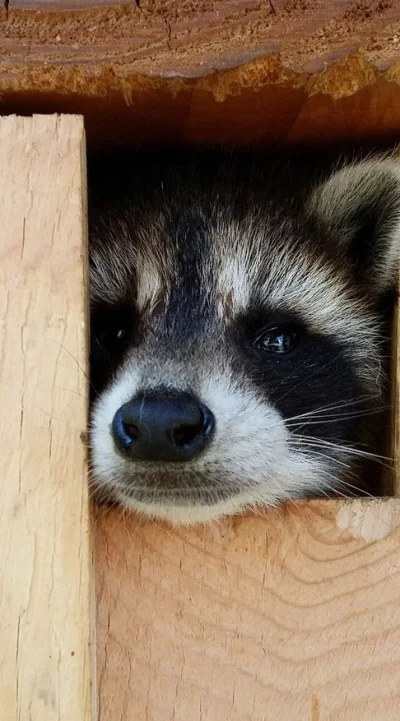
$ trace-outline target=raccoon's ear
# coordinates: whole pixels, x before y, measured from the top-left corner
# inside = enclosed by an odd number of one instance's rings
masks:
[[[357,282],[364,284],[370,293],[378,298],[395,286],[397,271],[400,265],[400,165],[394,160],[379,159],[360,162],[338,170],[314,190],[309,200],[309,210],[312,216],[325,226],[333,237],[343,255],[343,262],[350,262]]]

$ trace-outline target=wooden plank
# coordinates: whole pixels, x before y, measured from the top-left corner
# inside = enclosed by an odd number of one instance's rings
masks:
[[[112,511],[100,514],[97,525],[98,647],[100,721],[300,721],[399,721],[400,711],[400,500],[306,502],[251,518],[227,520],[214,527],[175,531]]]
[[[210,0],[198,3],[189,0],[39,0],[11,0],[0,5],[0,92],[3,112],[83,112],[90,145],[103,146],[188,142],[267,145],[290,141],[315,143],[397,141],[400,124],[400,54],[399,3],[375,0],[291,0]]]
[[[141,0],[123,3],[119,0],[11,0],[4,9],[7,21],[0,30],[4,63],[28,62],[31,67],[47,58],[49,65],[63,64],[86,68],[88,75],[95,76],[102,64],[116,64],[116,72],[125,76],[134,73],[162,76],[167,73],[185,77],[198,77],[212,71],[225,71],[268,54],[280,53],[286,69],[305,72],[326,69],[330,64],[361,48],[373,68],[393,68],[398,64],[400,56],[398,27],[399,11],[396,3],[376,0],[361,3],[357,0],[310,0],[307,4],[277,0],[261,3],[257,0],[210,0],[206,3],[194,3],[189,0]],[[25,57],[29,44],[29,58]],[[102,83],[107,78],[103,72]]]
[[[92,720],[90,627],[91,557],[85,451],[80,434],[85,430],[87,410],[85,300],[86,270],[84,266],[86,234],[84,130],[81,117],[37,117],[29,118],[0,118],[0,402],[0,538],[0,721],[87,721]]]
[[[392,338],[392,347],[391,370],[392,379],[391,382],[391,433],[389,454],[394,460],[394,471],[392,475],[392,494],[400,498],[400,394],[400,346],[399,344],[400,332],[399,324],[400,324],[399,301],[397,296],[394,314]]]

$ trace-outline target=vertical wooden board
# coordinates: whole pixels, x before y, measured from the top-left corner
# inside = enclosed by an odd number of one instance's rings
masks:
[[[113,511],[99,514],[96,533],[98,608],[98,663],[100,721],[324,721],[400,721],[400,500],[368,500],[301,503],[254,518],[229,519],[214,526],[188,530],[173,530]]]
[[[392,404],[391,411],[391,455],[394,459],[393,490],[395,496],[400,498],[400,381],[399,377],[400,371],[400,324],[399,301],[399,293],[397,293],[393,324],[391,370],[392,377],[391,386],[392,390],[391,395]],[[398,288],[400,288],[400,273],[398,279]]]
[[[0,721],[88,721],[92,718],[90,628],[91,553],[89,527],[89,508],[85,466],[85,450],[81,436],[86,427],[87,406],[85,304],[86,187],[83,119],[72,116],[35,116],[31,118],[0,118],[0,482]]]

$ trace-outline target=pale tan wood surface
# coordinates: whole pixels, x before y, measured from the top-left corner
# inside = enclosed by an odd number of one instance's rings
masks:
[[[400,411],[400,348],[399,341],[400,337],[399,328],[400,321],[399,304],[399,299],[397,294],[394,316],[392,334],[391,382],[391,426],[390,447],[389,454],[394,460],[394,471],[391,476],[393,489],[391,494],[400,497],[400,419],[399,415]],[[400,286],[400,277],[399,279],[399,288]]]
[[[84,131],[81,117],[0,118],[0,533],[0,721],[87,721],[92,720],[90,627],[91,557],[87,487],[85,469],[85,450],[80,437],[86,426],[86,342],[84,289],[86,273],[83,262],[86,237]]]
[[[267,513],[264,517],[226,520],[218,526],[188,530],[173,530],[120,515],[118,511],[100,513],[97,524],[98,644],[98,671],[101,721],[400,721],[400,501],[389,501],[314,502]]]

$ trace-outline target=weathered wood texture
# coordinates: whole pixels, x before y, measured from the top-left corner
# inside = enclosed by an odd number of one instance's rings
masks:
[[[391,432],[388,441],[388,454],[393,460],[393,471],[390,471],[383,480],[383,491],[388,491],[388,495],[393,495],[400,498],[400,325],[399,296],[397,295],[394,317],[392,337],[391,381]],[[400,290],[400,275],[399,273],[398,284]]]
[[[163,141],[224,141],[228,142],[325,141],[361,138],[393,140],[400,127],[400,6],[398,0],[211,0],[203,3],[190,0],[108,0],[10,0],[0,14],[0,91],[4,111],[85,112],[90,143],[110,144]]]
[[[86,235],[84,133],[82,119],[74,117],[36,117],[30,118],[0,118],[0,429],[0,715],[1,721],[88,721],[92,720],[91,680],[91,558],[85,452],[80,435],[86,426],[86,353],[84,252]]]
[[[320,0],[212,0],[204,3],[191,0],[132,0],[124,1],[90,0],[11,0],[4,12],[6,24],[2,30],[9,59],[33,62],[35,57],[48,60],[88,62],[114,62],[126,71],[149,72],[177,72],[186,75],[203,75],[211,69],[223,70],[272,52],[281,52],[285,66],[295,71],[313,72],[362,47],[368,59],[379,69],[386,69],[400,60],[400,15],[398,3],[392,0],[329,0],[321,4]],[[32,43],[26,58],[28,39]]]
[[[228,520],[213,528],[186,531],[166,529],[112,512],[100,517],[97,530],[98,646],[100,721],[332,721],[398,721],[400,713],[400,500],[360,501],[348,502],[315,502],[268,513],[264,517]]]

